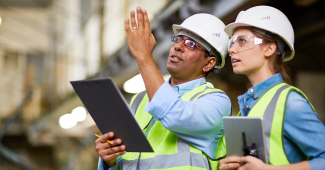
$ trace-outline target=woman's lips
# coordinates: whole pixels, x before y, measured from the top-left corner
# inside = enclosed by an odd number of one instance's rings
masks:
[[[231,60],[233,66],[237,64],[236,63],[240,62],[241,60],[233,58]]]

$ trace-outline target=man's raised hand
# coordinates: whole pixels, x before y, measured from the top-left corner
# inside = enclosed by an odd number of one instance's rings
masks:
[[[135,13],[136,12],[132,10],[130,13],[130,20],[128,19],[125,20],[125,29],[127,36],[129,48],[131,53],[136,60],[144,60],[148,57],[152,57],[152,52],[156,45],[156,42],[154,37],[152,33],[151,34],[150,24],[148,16],[147,11],[143,9],[140,8],[142,7],[137,7],[137,17],[138,23],[136,23]],[[130,21],[130,26],[129,24]]]

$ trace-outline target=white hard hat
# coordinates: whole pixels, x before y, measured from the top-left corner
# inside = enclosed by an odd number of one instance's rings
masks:
[[[269,6],[257,6],[248,9],[245,11],[241,11],[238,15],[235,22],[228,24],[225,28],[225,32],[231,37],[236,29],[239,27],[255,27],[264,30],[268,31],[280,37],[290,49],[287,49],[284,55],[283,61],[288,61],[293,58],[295,53],[294,48],[294,32],[291,24],[287,17],[283,13],[277,9]]]
[[[220,54],[221,60],[221,62],[216,64],[212,72],[217,72],[223,67],[225,63],[225,59],[224,59],[228,52],[227,46],[229,38],[227,34],[224,31],[225,24],[218,18],[212,15],[208,14],[200,13],[201,14],[197,14],[193,15],[185,20],[181,25],[173,24],[173,30],[175,35],[179,34],[181,30],[185,30],[191,32],[189,33],[193,33],[199,37],[200,37],[199,39],[197,39],[193,37],[191,37],[191,34],[185,34],[188,35],[199,43],[211,54],[215,53],[215,49],[219,54],[213,54],[216,56]],[[200,41],[200,38],[204,40],[205,41]],[[184,35],[183,32],[182,35]]]

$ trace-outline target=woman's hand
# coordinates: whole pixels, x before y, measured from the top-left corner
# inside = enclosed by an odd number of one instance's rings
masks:
[[[235,156],[231,156],[229,157],[228,157],[224,159],[220,160],[219,165],[219,170],[231,170],[239,168],[240,166],[241,157]]]
[[[268,165],[261,161],[261,160],[251,156],[240,157],[236,156],[233,156],[220,160],[219,170],[234,170],[232,169],[239,170],[261,170],[266,169]]]
[[[243,165],[237,170],[262,170],[266,169],[268,165],[264,163],[264,162],[257,158],[250,156],[246,156],[244,157],[240,157],[240,163]]]

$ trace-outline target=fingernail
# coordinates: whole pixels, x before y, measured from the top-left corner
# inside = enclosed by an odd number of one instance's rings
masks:
[[[143,8],[143,12],[146,12],[145,8],[144,10]]]
[[[139,7],[137,7],[137,10],[141,10],[141,8]]]
[[[124,150],[125,148],[125,146],[123,144],[120,148],[122,149],[120,150]]]

